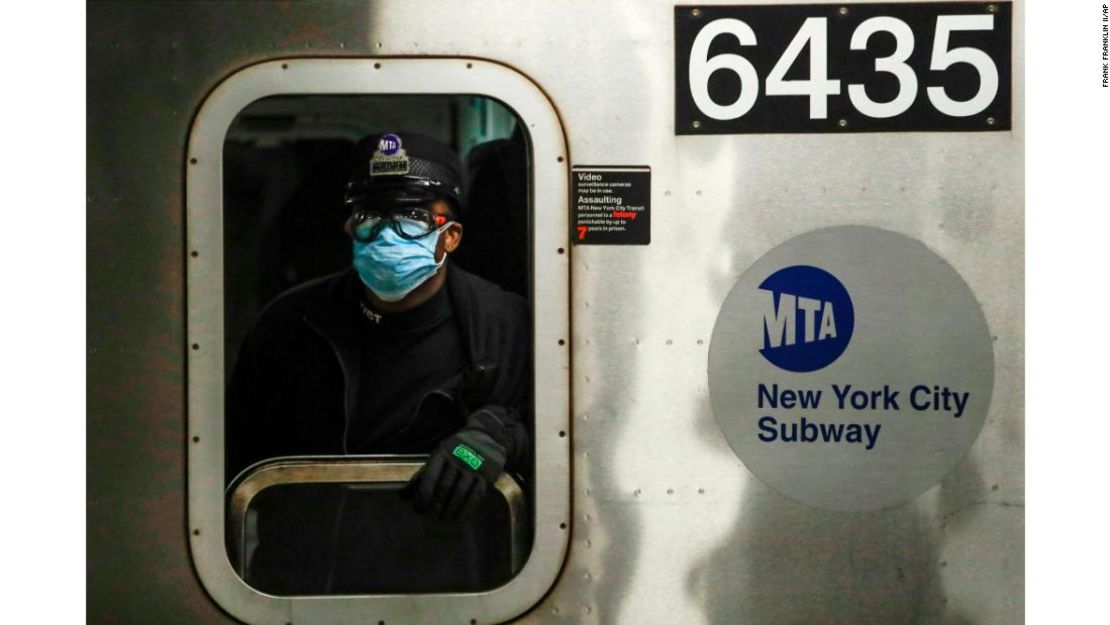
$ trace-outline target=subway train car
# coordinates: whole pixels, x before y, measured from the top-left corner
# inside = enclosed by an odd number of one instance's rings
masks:
[[[97,2],[88,4],[87,615],[91,623],[314,625],[530,623],[808,625],[1004,625],[1024,619],[1024,155],[1023,2],[551,2]],[[354,276],[352,176],[423,176],[411,132],[448,147],[458,163],[458,216],[464,234],[444,271],[454,298],[463,273],[487,286],[463,305],[483,310],[496,298],[528,304],[522,331],[490,321],[490,340],[512,341],[528,356],[510,372],[469,355],[443,415],[480,401],[509,374],[520,380],[514,426],[526,433],[519,462],[496,474],[485,499],[460,521],[414,510],[402,488],[430,464],[425,449],[357,445],[360,380],[346,368],[345,351],[360,345],[319,331],[335,351],[249,353],[261,321],[293,293],[315,305],[325,276]],[[245,395],[267,407],[240,427],[231,390],[249,358],[295,381],[331,374],[337,388],[306,396],[266,377]],[[429,214],[427,202],[413,213],[383,212],[377,236]],[[308,416],[321,406],[347,415],[339,431]],[[486,459],[455,447],[453,459],[476,470]],[[365,305],[334,313],[380,323]],[[258,452],[246,450],[277,436],[283,441]],[[317,329],[308,313],[295,326]]]

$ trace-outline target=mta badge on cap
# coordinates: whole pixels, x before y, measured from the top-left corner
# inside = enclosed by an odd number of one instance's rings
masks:
[[[426,136],[410,133],[385,133],[366,137],[355,146],[355,162],[347,187],[346,204],[368,202],[398,205],[421,205],[437,199],[445,199],[452,203],[457,213],[463,208],[463,175],[461,162],[453,150],[443,143]]]
[[[377,147],[372,156],[370,163],[370,176],[376,176],[403,175],[409,173],[410,165],[409,157],[402,145],[401,139],[398,135],[390,133],[384,135],[379,139]]]

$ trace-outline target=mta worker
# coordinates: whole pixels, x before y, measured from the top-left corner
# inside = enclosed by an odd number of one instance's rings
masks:
[[[417,509],[453,519],[474,509],[491,488],[503,469],[520,466],[529,453],[528,418],[531,403],[530,318],[526,300],[451,264],[448,258],[462,245],[464,208],[462,167],[453,149],[422,135],[392,133],[368,137],[358,143],[344,202],[351,215],[344,226],[352,241],[353,265],[343,272],[306,283],[280,295],[264,309],[245,338],[228,389],[228,478],[260,460],[287,455],[373,454],[431,454],[429,459],[403,490]]]

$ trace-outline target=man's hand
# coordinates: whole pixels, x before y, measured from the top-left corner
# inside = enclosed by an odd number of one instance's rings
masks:
[[[480,413],[470,419],[463,429],[442,441],[424,466],[413,477],[401,492],[402,497],[414,500],[414,507],[419,513],[432,509],[442,518],[452,520],[472,512],[477,507],[503,470],[507,455],[505,446],[497,442],[491,434],[484,414]]]

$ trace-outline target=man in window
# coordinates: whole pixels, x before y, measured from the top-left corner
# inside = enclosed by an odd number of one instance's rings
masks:
[[[280,295],[263,310],[241,346],[228,389],[228,479],[259,460],[288,455],[378,454],[430,453],[431,457],[403,491],[420,511],[453,520],[478,506],[504,468],[522,467],[530,447],[526,426],[530,412],[530,316],[525,300],[447,262],[462,241],[464,208],[462,166],[452,149],[420,134],[389,134],[368,137],[359,143],[345,201],[350,213],[346,228],[353,245],[353,267],[338,274],[309,282]],[[319,526],[318,516],[305,523]]]

